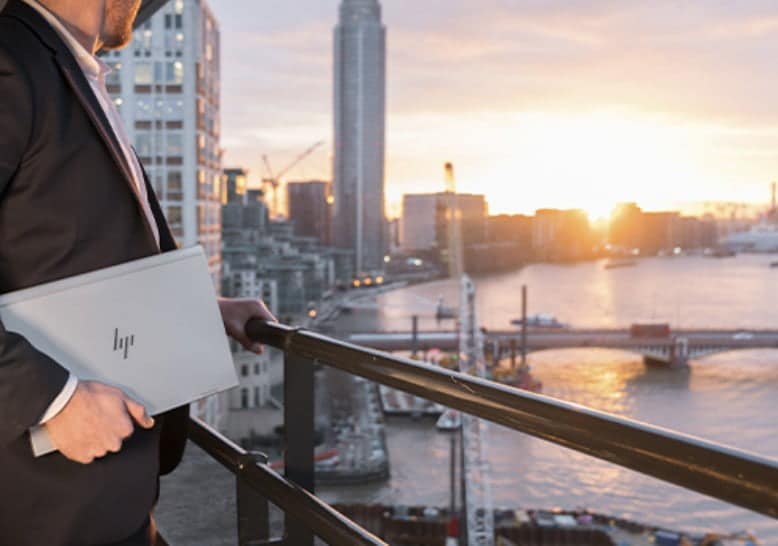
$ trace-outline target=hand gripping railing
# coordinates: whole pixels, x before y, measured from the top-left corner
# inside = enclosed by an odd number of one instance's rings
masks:
[[[662,428],[499,384],[456,372],[339,341],[312,332],[255,320],[249,323],[246,330],[250,338],[283,350],[286,358],[285,371],[287,455],[287,476],[307,489],[313,491],[313,394],[312,389],[313,363],[317,362],[442,404],[543,439],[774,518],[778,518],[778,462],[746,452]]]

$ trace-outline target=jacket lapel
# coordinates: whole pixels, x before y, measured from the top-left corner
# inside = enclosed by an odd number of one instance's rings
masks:
[[[150,182],[147,172],[138,158],[138,161],[142,171],[147,192],[149,204],[151,210],[158,228],[159,238],[160,243],[159,245],[161,252],[166,252],[172,250],[176,250],[178,246],[168,224],[157,198],[156,193]],[[137,158],[137,154],[133,148],[133,152]]]
[[[157,242],[143,210],[143,205],[130,168],[126,160],[114,131],[102,107],[96,97],[86,77],[68,47],[46,20],[32,8],[18,0],[9,0],[3,13],[19,20],[31,29],[52,52],[53,56],[65,79],[89,118],[118,168],[136,201],[138,212],[142,216],[146,234],[157,248]]]

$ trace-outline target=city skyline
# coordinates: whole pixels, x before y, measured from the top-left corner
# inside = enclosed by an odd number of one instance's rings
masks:
[[[408,0],[398,0],[385,7],[385,21],[390,31],[387,154],[387,212],[397,217],[402,193],[437,190],[443,187],[443,163],[454,161],[462,191],[484,191],[497,212],[528,212],[543,207],[580,207],[600,215],[619,201],[635,201],[647,209],[675,208],[678,203],[714,200],[764,202],[765,188],[778,174],[778,108],[772,107],[772,93],[778,85],[769,60],[778,40],[778,20],[768,4],[756,2],[711,6],[682,6],[668,2],[637,6],[611,2],[578,2],[564,5],[485,1],[474,15],[464,2],[428,2],[423,10]],[[213,5],[224,26],[224,141],[227,163],[247,165],[254,186],[261,174],[260,154],[267,152],[282,162],[318,139],[330,135],[332,56],[329,43],[338,3],[304,1],[271,10],[255,3],[218,0]],[[292,178],[323,178],[329,173],[330,154],[324,149],[293,172]]]

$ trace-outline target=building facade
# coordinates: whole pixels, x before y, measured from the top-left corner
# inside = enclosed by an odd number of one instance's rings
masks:
[[[294,225],[294,235],[300,237],[314,237],[323,245],[330,245],[330,240],[332,213],[332,208],[329,183],[321,181],[308,181],[306,182],[291,182],[287,184],[287,200],[289,212],[289,219]]]
[[[134,32],[131,44],[122,50],[104,53],[103,60],[113,68],[107,79],[107,86],[121,114],[131,140],[157,194],[177,242],[182,248],[199,244],[205,248],[215,287],[220,285],[221,257],[220,203],[222,190],[220,135],[220,41],[218,23],[204,0],[172,0]]]
[[[247,181],[248,173],[245,169],[239,168],[226,168],[224,172],[222,191],[222,204],[233,203],[240,203],[245,204],[247,199]]]
[[[102,58],[111,68],[106,84],[122,117],[129,136],[146,171],[179,246],[187,247],[199,244],[204,247],[214,285],[218,292],[221,283],[221,211],[220,86],[220,41],[218,23],[204,0],[172,0],[134,32],[132,42],[123,50],[104,53]],[[213,396],[192,405],[193,414],[218,427],[222,426],[226,414],[227,394]]]
[[[353,250],[355,273],[382,269],[386,245],[386,228],[384,199],[386,59],[386,30],[381,19],[381,7],[378,0],[343,0],[340,6],[340,20],[334,31],[334,149],[333,176],[334,204],[333,241],[338,248]]]
[[[558,262],[568,262],[592,258],[593,254],[594,238],[587,214],[583,210],[575,209],[568,210],[550,209],[538,209],[532,221],[532,247],[535,258],[541,261]]]

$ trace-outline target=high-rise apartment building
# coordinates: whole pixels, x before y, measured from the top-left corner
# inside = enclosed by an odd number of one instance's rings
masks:
[[[381,7],[378,0],[343,0],[340,6],[340,19],[334,33],[334,196],[333,241],[339,248],[350,249],[354,251],[354,265],[357,272],[381,269],[386,248],[385,233],[384,184],[386,63],[386,31],[381,19]]]
[[[217,21],[204,0],[171,0],[135,31],[130,45],[120,51],[106,53],[103,58],[113,69],[107,78],[107,87],[120,111],[130,137],[155,189],[177,242],[184,247],[200,244],[205,248],[215,287],[220,285],[221,255],[221,232],[220,221],[222,182],[220,139],[220,41]]]
[[[102,59],[113,68],[107,79],[107,86],[123,118],[128,134],[156,192],[178,244],[183,247],[199,244],[204,247],[215,288],[219,291],[221,283],[221,210],[222,177],[220,139],[220,46],[218,23],[204,0],[171,0],[134,32],[132,41],[124,50],[105,53]],[[192,405],[192,412],[216,427],[223,426],[228,395],[216,395]]]

